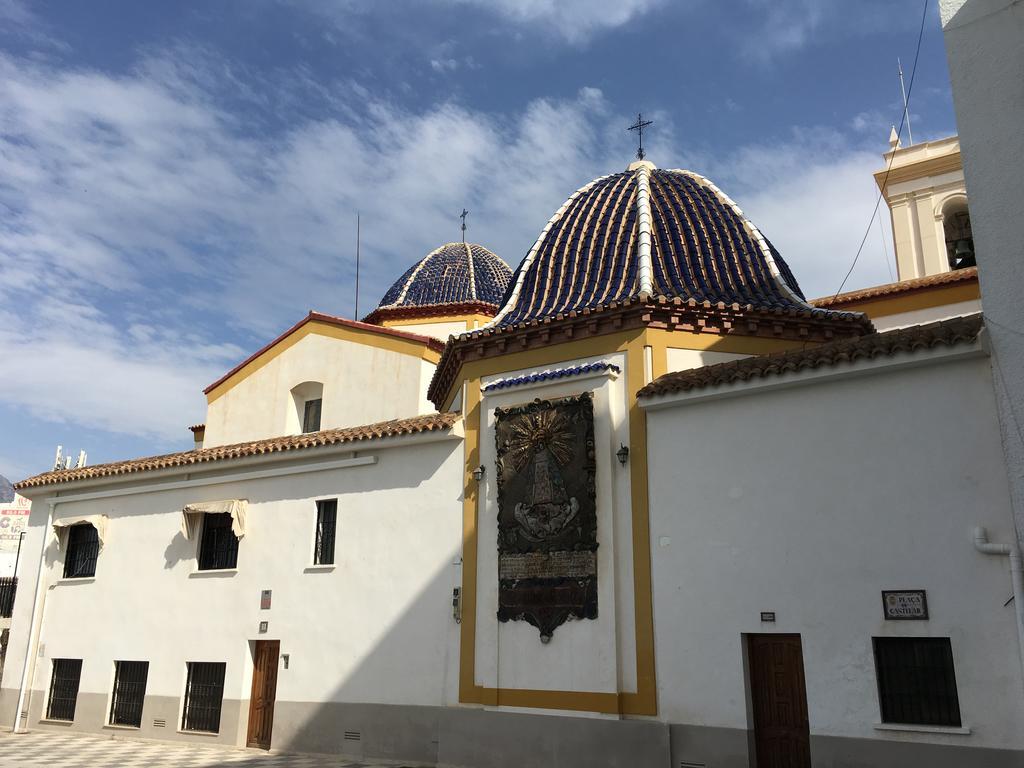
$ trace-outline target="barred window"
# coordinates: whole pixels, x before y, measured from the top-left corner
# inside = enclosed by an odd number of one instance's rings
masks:
[[[337,508],[337,499],[317,500],[317,511],[316,534],[314,557],[314,565],[334,564],[335,539]]]
[[[63,659],[55,658],[52,662],[52,674],[47,709],[47,719],[54,720],[73,721],[74,719],[81,675],[82,659]]]
[[[198,566],[199,570],[233,569],[237,567],[237,560],[239,541],[232,528],[232,516],[228,513],[206,513],[203,517]]]
[[[64,565],[64,578],[70,578],[91,577],[95,575],[96,564],[99,550],[99,539],[97,529],[90,523],[72,525],[67,531],[67,542]]]
[[[960,727],[961,721],[950,640],[946,638],[912,637],[891,637],[887,638],[874,638],[874,651],[882,722],[887,723]]]
[[[219,732],[226,664],[222,662],[187,662],[187,678],[181,726],[182,731],[199,731],[215,733]]]
[[[145,661],[115,661],[115,676],[109,720],[110,725],[141,727],[142,713],[148,674],[149,663]]]
[[[322,398],[306,400],[304,406],[303,429],[303,433],[316,432],[320,430],[321,420]]]

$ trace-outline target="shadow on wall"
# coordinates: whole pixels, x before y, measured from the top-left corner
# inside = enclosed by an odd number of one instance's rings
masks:
[[[179,530],[169,543],[164,553],[165,565],[165,569],[171,569],[184,560],[193,559],[196,553],[194,543],[190,542]]]

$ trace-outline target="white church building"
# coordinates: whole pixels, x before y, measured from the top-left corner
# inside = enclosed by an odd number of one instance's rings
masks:
[[[514,272],[481,245],[447,243],[410,267],[363,323],[313,312],[207,388],[208,412],[191,451],[37,475],[16,485],[32,503],[0,701],[0,725],[19,731],[41,729],[359,756],[466,767],[1019,766],[1024,762],[1021,577],[1007,477],[969,232],[954,141],[934,147],[891,147],[892,172],[879,180],[892,212],[901,282],[808,302],[781,254],[725,193],[699,174],[640,161],[582,186],[554,213]]]

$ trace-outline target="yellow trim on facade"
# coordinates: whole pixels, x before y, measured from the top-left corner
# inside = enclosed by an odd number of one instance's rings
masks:
[[[667,372],[667,347],[755,354],[764,354],[798,346],[800,342],[641,328],[470,362],[463,367],[459,380],[464,382],[463,407],[465,430],[465,457],[463,517],[462,621],[460,628],[459,702],[472,704],[637,715],[657,715],[657,694],[649,508],[647,439],[647,412],[638,405],[636,394],[644,385],[644,346],[652,346],[652,371],[654,378]],[[492,688],[476,684],[476,644],[479,498],[472,470],[480,464],[480,438],[483,418],[481,377],[566,362],[570,360],[625,352],[629,423],[635,649],[636,692],[596,692]],[[459,390],[453,387],[452,401]]]
[[[857,311],[865,313],[871,318],[889,316],[902,313],[932,308],[980,299],[980,284],[976,281],[936,286],[892,297],[880,296],[842,304],[833,308],[843,311]]]
[[[381,322],[382,327],[399,328],[407,326],[419,326],[437,323],[460,322],[465,322],[468,331],[482,326],[491,320],[491,316],[479,313],[470,313],[457,315],[444,315],[394,319],[386,319]]]
[[[873,174],[877,184],[882,191],[887,191],[882,188],[883,179],[887,187],[904,182],[955,171],[962,169],[960,150],[946,154],[914,161],[907,161],[905,165],[894,164],[888,172],[884,169],[877,171]]]
[[[314,334],[393,352],[414,356],[436,365],[440,359],[440,353],[418,341],[356,328],[336,325],[317,320],[311,320],[254,358],[207,394],[207,404],[212,403],[238,384],[261,369],[307,336]]]

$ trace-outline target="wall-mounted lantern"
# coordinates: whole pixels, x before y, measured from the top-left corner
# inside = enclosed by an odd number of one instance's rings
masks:
[[[453,617],[456,624],[461,624],[461,590],[458,586],[453,589],[452,605]]]
[[[474,480],[478,482],[478,483],[484,478],[486,469],[484,465],[477,466],[472,472]]]
[[[624,445],[620,443],[620,447],[616,453],[618,459],[620,464],[624,466],[627,462],[629,454],[629,448]]]

